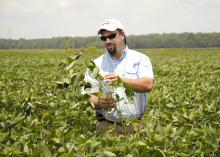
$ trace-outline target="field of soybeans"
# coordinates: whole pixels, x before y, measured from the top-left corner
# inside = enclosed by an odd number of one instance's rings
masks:
[[[126,135],[114,136],[107,131],[105,134],[96,134],[95,124],[96,125],[95,111],[88,102],[88,98],[81,95],[81,89],[80,84],[74,83],[74,79],[83,80],[82,76],[86,68],[86,63],[102,54],[105,50],[103,49],[88,48],[76,50],[71,49],[65,50],[0,50],[0,156],[17,156],[68,157],[76,156],[79,157],[115,157],[187,157],[220,157],[220,48],[194,49],[143,49],[137,50],[150,57],[153,67],[155,78],[154,88],[149,94],[148,107],[143,116],[144,127],[131,135]],[[68,87],[64,84],[69,74],[63,64],[68,57],[79,52],[83,53],[79,64],[72,67],[71,76],[72,82],[70,82]]]

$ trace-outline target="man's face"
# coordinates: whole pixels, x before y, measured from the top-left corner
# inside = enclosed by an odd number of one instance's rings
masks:
[[[105,30],[104,29],[101,33],[101,37],[100,38],[104,43],[104,45],[109,53],[109,54],[113,55],[117,52],[118,52],[121,45],[122,43],[123,45],[124,39],[122,33],[117,31],[112,32]]]

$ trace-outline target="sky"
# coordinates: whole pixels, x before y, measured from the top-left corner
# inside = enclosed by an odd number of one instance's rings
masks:
[[[125,33],[128,35],[135,35],[157,33],[163,33],[202,32],[220,32],[220,0],[0,0],[0,38],[13,39],[17,39],[21,38],[30,39],[46,38],[70,36],[72,37],[81,36],[93,36],[97,35],[97,31],[101,22],[105,19],[111,18],[115,18],[122,22],[125,28]]]

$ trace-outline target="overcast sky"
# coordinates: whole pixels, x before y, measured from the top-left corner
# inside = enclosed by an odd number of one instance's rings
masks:
[[[0,0],[0,38],[11,38],[15,39],[22,38],[30,39],[39,38],[48,38],[62,36],[96,36],[99,25],[103,19],[111,18],[115,18],[121,21],[124,24],[126,35],[134,34],[167,33],[175,32],[173,33],[190,32],[220,32],[220,0]]]

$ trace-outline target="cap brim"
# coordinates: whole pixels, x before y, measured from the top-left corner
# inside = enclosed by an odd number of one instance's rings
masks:
[[[103,26],[102,28],[101,26],[98,32],[98,34],[100,34],[102,30],[113,31],[117,30],[117,27],[115,27],[109,26],[111,27],[107,26]]]

